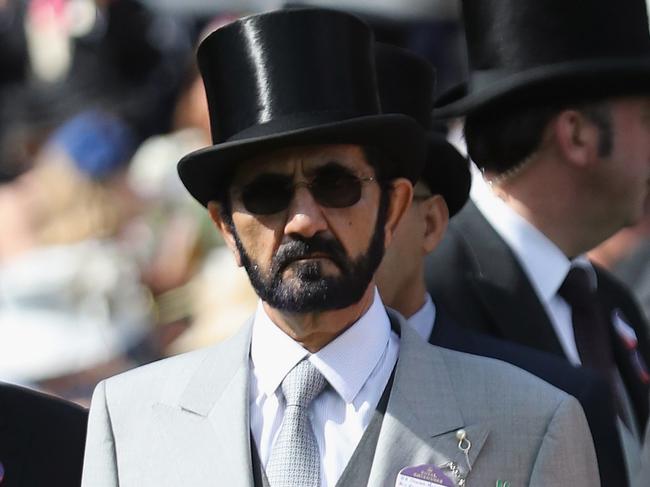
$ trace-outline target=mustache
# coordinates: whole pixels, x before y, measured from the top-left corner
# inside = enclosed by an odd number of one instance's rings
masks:
[[[276,271],[281,271],[294,261],[311,257],[315,253],[321,254],[327,257],[331,260],[342,270],[346,270],[347,255],[340,242],[333,238],[327,238],[320,235],[314,235],[313,237],[307,238],[295,239],[281,245],[273,259],[273,266]]]

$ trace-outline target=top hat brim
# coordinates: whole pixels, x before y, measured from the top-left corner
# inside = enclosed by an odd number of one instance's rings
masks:
[[[294,117],[290,120],[276,119],[264,124],[257,125],[239,133],[228,141],[195,151],[184,157],[178,164],[179,175],[186,188],[197,201],[206,207],[210,200],[218,200],[227,188],[233,171],[238,163],[275,150],[291,147],[327,144],[351,144],[376,147],[391,160],[388,177],[406,177],[414,184],[420,176],[426,152],[426,139],[423,129],[411,118],[398,114],[382,114],[327,121],[315,114],[307,114],[302,117]]]
[[[513,73],[500,70],[474,72],[470,80],[457,85],[439,97],[434,110],[434,118],[449,118],[463,116],[468,114],[493,108],[500,109],[510,107],[522,102],[555,102],[562,103],[567,101],[627,95],[650,94],[650,58],[615,59],[560,63],[541,66]]]

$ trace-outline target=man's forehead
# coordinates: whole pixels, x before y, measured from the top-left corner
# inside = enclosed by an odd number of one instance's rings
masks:
[[[235,180],[249,179],[258,174],[269,172],[275,172],[289,174],[300,172],[307,173],[322,166],[333,163],[339,164],[352,170],[357,171],[369,168],[362,146],[349,144],[328,144],[324,145],[300,146],[285,148],[266,153],[241,163],[235,173]]]

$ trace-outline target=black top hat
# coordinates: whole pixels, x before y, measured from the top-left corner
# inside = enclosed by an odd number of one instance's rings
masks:
[[[500,109],[527,100],[542,102],[554,100],[572,100],[608,96],[650,93],[650,40],[645,0],[627,0],[620,2],[606,0],[462,0],[470,69],[469,80],[439,98],[435,115],[441,117],[458,116],[497,105]]]
[[[428,152],[421,178],[429,187],[433,194],[441,194],[445,199],[451,216],[457,213],[464,205],[468,199],[471,182],[468,161],[446,140],[444,127],[434,127],[432,119],[434,96],[435,75],[434,68],[423,58],[407,50],[386,44],[376,43],[376,66],[379,90],[382,108],[385,113],[401,113],[411,116],[428,132]]]
[[[388,177],[404,176],[416,182],[421,170],[426,145],[422,130],[414,120],[402,114],[381,114],[374,65],[374,40],[370,28],[357,17],[341,12],[319,9],[288,9],[247,17],[216,30],[201,43],[198,52],[198,62],[207,92],[213,145],[185,156],[178,164],[179,176],[189,191],[202,205],[218,197],[225,188],[234,163],[277,148],[312,144],[347,143],[379,147],[391,160]]]

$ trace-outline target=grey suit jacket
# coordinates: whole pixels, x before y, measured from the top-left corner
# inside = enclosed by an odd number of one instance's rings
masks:
[[[630,485],[633,487],[648,487],[648,479],[650,479],[650,421],[646,426],[646,430],[643,437],[643,446],[639,458],[638,472],[636,474],[631,480]]]
[[[401,334],[399,357],[389,401],[381,428],[367,485],[393,487],[399,471],[404,467],[423,464],[442,465],[451,461],[457,464],[462,475],[467,475],[467,486],[494,486],[498,480],[509,481],[511,486],[600,486],[593,445],[583,412],[575,399],[522,370],[503,362],[435,347],[425,342],[395,313],[391,313],[391,320]],[[251,321],[236,336],[215,346],[157,362],[109,379],[98,385],[92,401],[82,487],[136,487],[207,486],[249,487],[253,486],[249,421],[249,356]],[[463,427],[472,445],[469,451],[470,471],[454,434]]]

